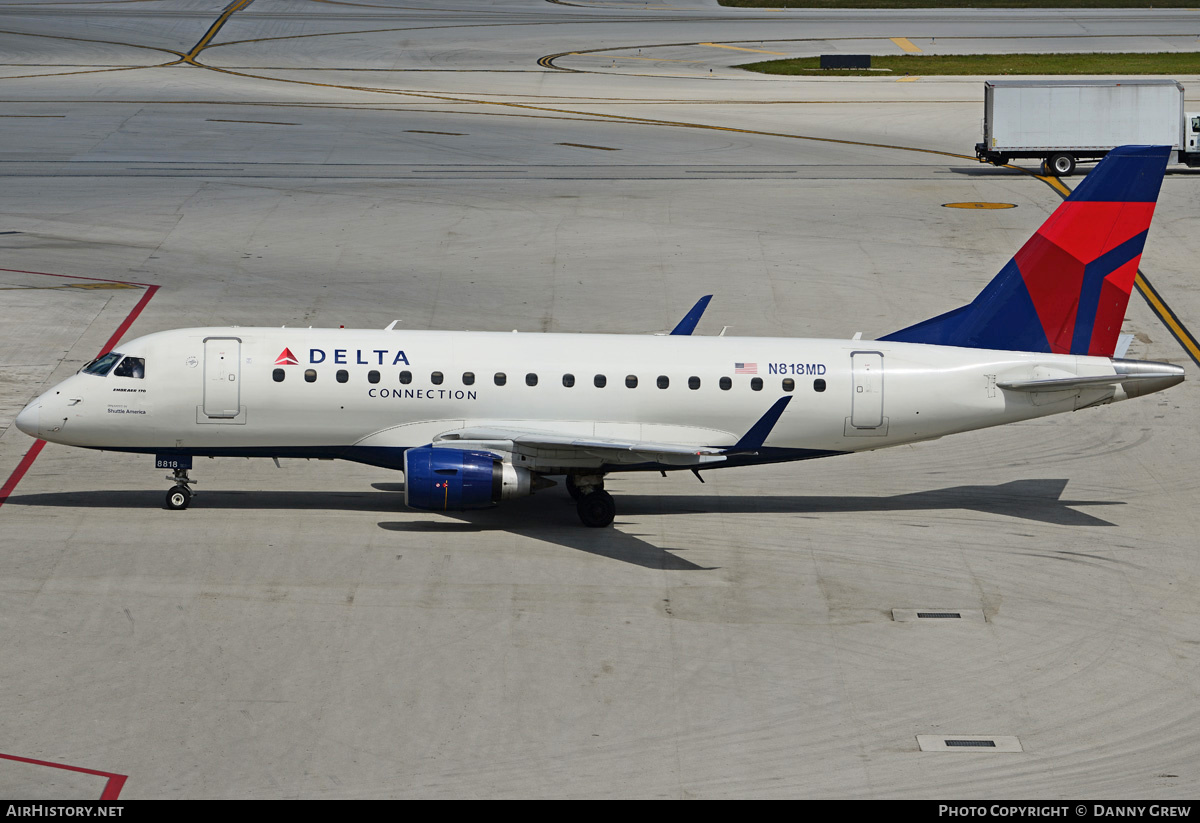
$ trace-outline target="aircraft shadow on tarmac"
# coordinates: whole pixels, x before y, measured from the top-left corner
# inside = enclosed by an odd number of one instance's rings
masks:
[[[560,492],[548,491],[530,498],[508,501],[494,509],[436,515],[436,520],[381,521],[378,526],[389,531],[448,535],[502,531],[649,568],[676,570],[702,570],[706,569],[672,553],[685,550],[660,548],[642,538],[648,536],[631,532],[621,518],[633,515],[724,514],[794,514],[807,515],[882,512],[905,513],[927,511],[963,510],[1065,526],[1114,526],[1110,522],[1077,510],[1075,507],[1125,505],[1120,501],[1062,499],[1067,479],[1031,479],[990,486],[961,486],[890,496],[794,495],[616,495],[619,512],[615,529],[590,529],[580,525],[570,500]],[[259,510],[405,512],[400,495],[404,483],[375,483],[372,492],[263,491],[206,491],[197,496],[197,508],[225,510]],[[8,505],[102,508],[144,508],[160,493],[137,491],[95,491],[13,495],[6,501]]]
[[[1073,509],[1077,506],[1124,505],[1122,501],[1062,500],[1068,479],[1019,480],[996,486],[961,486],[889,497],[784,495],[763,496],[653,495],[617,495],[617,529],[590,529],[580,526],[572,505],[546,505],[545,497],[508,502],[495,509],[449,514],[456,520],[381,522],[379,527],[401,532],[456,533],[503,531],[650,568],[676,570],[706,570],[672,553],[682,550],[661,548],[628,531],[621,517],[633,515],[720,514],[837,514],[863,512],[915,512],[959,509],[1068,526],[1114,526],[1110,522]],[[374,489],[402,491],[403,484],[374,484]]]

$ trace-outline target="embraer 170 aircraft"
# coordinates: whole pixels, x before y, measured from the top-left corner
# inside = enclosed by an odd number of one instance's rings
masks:
[[[156,333],[121,344],[30,403],[15,420],[21,431],[52,442],[96,449],[155,454],[157,466],[174,469],[166,508],[186,509],[192,497],[188,472],[195,456],[337,458],[404,471],[406,505],[431,512],[484,508],[555,484],[547,476],[564,475],[585,526],[610,525],[616,506],[602,484],[610,472],[700,470],[817,458],[892,446],[1119,401],[1168,388],[1185,379],[1181,366],[1113,357],[1170,149],[1142,146],[1112,151],[970,304],[876,340],[692,337],[691,333],[709,300],[704,297],[670,335],[655,336],[427,331],[268,328],[198,328]]]

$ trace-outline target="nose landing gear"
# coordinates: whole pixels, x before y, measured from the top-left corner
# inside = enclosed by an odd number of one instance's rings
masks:
[[[170,510],[182,510],[188,508],[193,494],[188,485],[195,482],[188,475],[188,470],[184,468],[175,468],[172,475],[165,477],[177,483],[166,494],[166,508]]]

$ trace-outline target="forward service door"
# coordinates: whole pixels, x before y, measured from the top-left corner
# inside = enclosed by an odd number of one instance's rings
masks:
[[[232,423],[241,411],[240,396],[240,381],[241,339],[236,338],[212,337],[204,339],[204,367],[203,414],[213,422],[227,420]]]

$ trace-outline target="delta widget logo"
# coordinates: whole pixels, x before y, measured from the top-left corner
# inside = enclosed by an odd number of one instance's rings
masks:
[[[278,357],[275,362],[275,365],[299,365],[299,362],[290,350],[290,348],[285,348]]]

